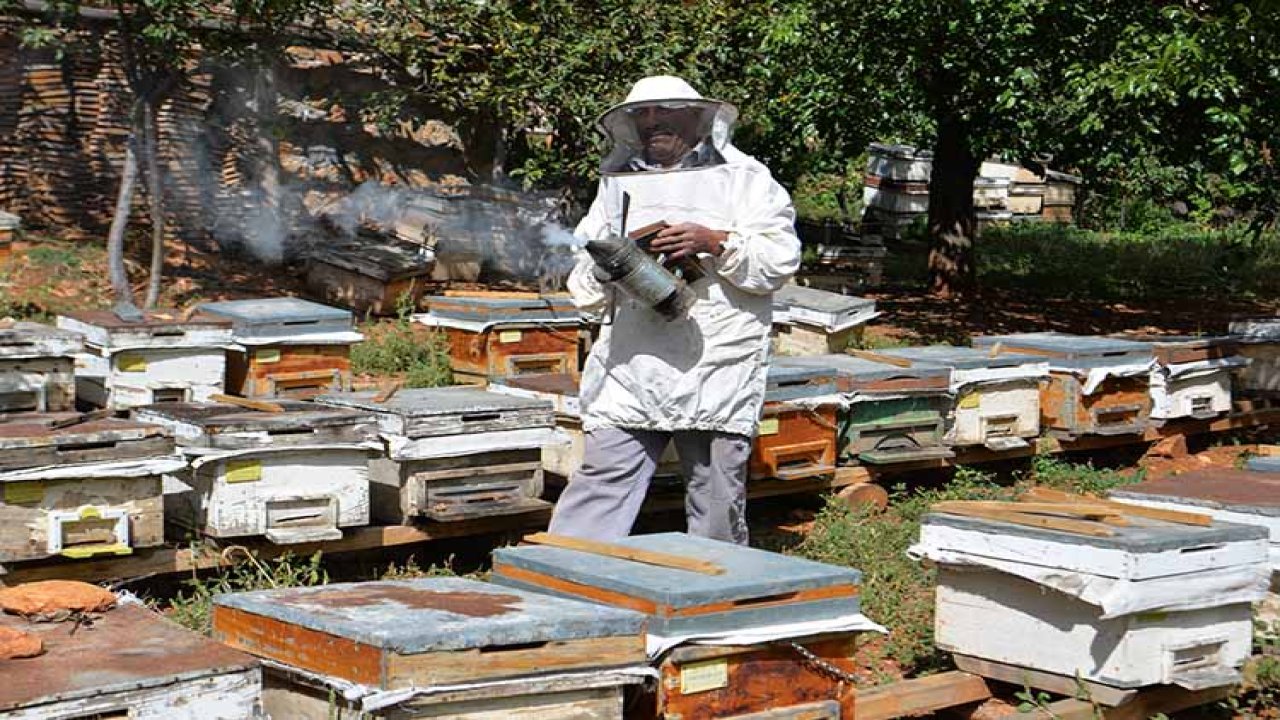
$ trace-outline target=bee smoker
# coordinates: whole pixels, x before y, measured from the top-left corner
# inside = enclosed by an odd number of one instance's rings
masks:
[[[668,270],[654,257],[640,248],[634,239],[620,235],[609,234],[586,243],[586,249],[598,267],[608,278],[636,300],[672,320],[684,315],[696,298],[685,281]]]

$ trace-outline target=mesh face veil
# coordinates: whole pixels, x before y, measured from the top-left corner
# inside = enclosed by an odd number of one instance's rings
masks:
[[[597,127],[612,145],[601,164],[601,171],[607,174],[695,169],[725,163],[721,150],[729,143],[738,110],[729,103],[703,98],[686,83],[678,78],[661,76],[640,80],[624,102],[606,111],[597,121]]]

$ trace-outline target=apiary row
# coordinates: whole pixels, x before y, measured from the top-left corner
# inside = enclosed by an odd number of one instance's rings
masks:
[[[862,636],[883,630],[861,614],[859,571],[676,533],[631,537],[618,544],[578,547],[574,539],[532,535],[534,544],[495,550],[490,581],[453,577],[337,584],[218,595],[212,610],[213,640],[184,630],[136,604],[93,608],[91,626],[73,634],[57,623],[33,623],[17,615],[0,615],[0,628],[34,636],[43,653],[4,661],[8,681],[0,691],[0,718],[119,716],[199,720],[445,717],[472,720],[518,717],[575,720],[714,718],[778,718],[832,720],[856,718],[855,655]]]

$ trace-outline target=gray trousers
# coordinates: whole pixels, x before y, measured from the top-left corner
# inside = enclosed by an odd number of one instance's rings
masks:
[[[746,435],[701,431],[664,432],[621,428],[601,428],[585,434],[584,461],[556,503],[549,532],[604,541],[616,540],[628,536],[647,493],[652,478],[668,442],[675,441],[686,485],[685,505],[689,534],[741,544],[749,542],[745,514],[745,486],[752,441]]]

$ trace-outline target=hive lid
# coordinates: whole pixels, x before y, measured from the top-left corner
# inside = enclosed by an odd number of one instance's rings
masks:
[[[1032,527],[990,519],[953,515],[945,513],[929,513],[923,520],[924,525],[953,527],[975,531],[991,536],[1018,537],[1048,541],[1074,546],[1110,549],[1133,553],[1183,552],[1228,543],[1255,541],[1267,537],[1267,529],[1255,526],[1216,522],[1208,526],[1182,524],[1140,517],[1126,516],[1129,525],[1108,528],[1115,534],[1108,536],[1095,536],[1045,528]],[[962,551],[966,548],[953,548]]]
[[[79,333],[39,323],[19,321],[7,326],[0,326],[0,358],[24,358],[69,356],[83,350],[83,338]]]
[[[312,587],[278,589],[219,595],[214,600],[214,605],[268,618],[405,655],[442,651],[490,648],[536,643],[638,635],[643,632],[645,616],[631,611],[559,598],[463,578],[447,577],[394,581],[334,584]]]
[[[402,389],[382,404],[373,401],[378,391],[363,391],[325,394],[317,397],[316,402],[337,406],[357,408],[374,412],[391,414],[407,417],[428,417],[498,411],[550,410],[551,405],[547,401],[508,395],[470,387],[454,386],[452,387]]]
[[[107,694],[138,690],[255,668],[258,662],[250,656],[188,630],[140,606],[131,604],[118,606],[95,619],[91,626],[72,633],[69,623],[32,623],[16,616],[0,615],[0,627],[7,627],[38,635],[44,644],[45,653],[35,658],[3,661],[5,680],[0,683],[0,712],[32,705],[83,698],[100,698]]]
[[[787,284],[773,294],[773,305],[776,309],[797,306],[827,313],[857,313],[875,309],[875,300],[792,284]]]
[[[1150,344],[1101,336],[1084,336],[1053,332],[974,337],[972,342],[975,347],[988,348],[997,343],[1002,347],[1001,352],[1038,354],[1061,360],[1116,364],[1136,362],[1153,358]]]
[[[1229,332],[1239,340],[1248,341],[1269,341],[1280,340],[1280,318],[1272,317],[1259,317],[1234,320],[1230,322]]]
[[[372,413],[333,407],[313,402],[279,398],[272,398],[270,402],[283,408],[283,412],[263,412],[225,403],[207,402],[185,403],[160,403],[135,408],[132,415],[139,420],[169,426],[185,426],[198,429],[206,433],[225,433],[247,431],[345,426],[374,423],[375,418]]]
[[[1255,472],[1274,473],[1280,473],[1280,456],[1265,456],[1263,457],[1254,457],[1249,459],[1246,464],[1247,469]]]
[[[493,321],[576,320],[582,318],[580,313],[567,294],[552,294],[520,296],[513,294],[477,294],[471,295],[455,295],[433,296],[426,298],[429,314],[435,317],[458,320],[493,322]]]
[[[184,319],[181,311],[144,311],[144,319],[139,322],[126,322],[110,310],[90,310],[66,313],[57,317],[58,328],[82,334],[86,343],[108,349],[141,348],[168,348],[185,347],[218,348],[232,341],[231,324],[224,319],[198,312]]]
[[[1111,493],[1113,497],[1135,500],[1160,501],[1259,515],[1280,516],[1280,474],[1221,468],[1190,472],[1117,488]]]
[[[775,362],[770,364],[767,371],[765,401],[774,402],[829,395],[838,392],[836,380],[837,374],[833,369],[804,365],[780,364]]]
[[[550,402],[556,413],[577,418],[581,413],[579,398],[579,380],[566,373],[540,373],[534,374],[492,379],[488,386],[489,391]]]
[[[350,311],[292,297],[252,299],[207,303],[200,306],[202,311],[232,321],[236,341],[269,337],[294,337],[335,333],[353,333],[353,316]]]
[[[0,450],[54,446],[69,446],[105,443],[113,444],[165,435],[164,429],[153,424],[117,418],[103,418],[61,427],[55,426],[79,417],[80,413],[66,412],[62,413],[20,413],[0,420]]]
[[[777,596],[797,591],[836,586],[858,585],[862,574],[854,569],[829,565],[743,546],[677,533],[662,533],[627,537],[616,542],[620,546],[683,556],[713,563],[726,569],[723,575],[710,575],[677,569],[643,564],[625,559],[548,546],[525,546],[502,548],[493,552],[495,566],[504,565],[578,584],[610,591],[632,598],[640,598],[659,605],[680,608]],[[727,609],[749,609],[745,605]]]
[[[934,346],[884,349],[876,351],[881,354],[904,359],[916,363],[938,365],[961,370],[987,368],[1003,368],[1034,364],[1044,365],[1047,361],[1046,357],[1026,354],[1001,354],[993,357],[989,354],[989,350],[943,345]]]
[[[781,367],[819,368],[830,371],[834,370],[838,376],[855,380],[859,382],[870,382],[883,380],[906,379],[927,380],[942,379],[944,387],[950,376],[949,368],[933,365],[916,365],[906,368],[843,354],[829,354],[814,356],[776,357],[773,361],[773,365]]]
[[[434,254],[426,247],[412,243],[387,239],[381,242],[372,241],[328,246],[319,250],[312,255],[312,261],[324,263],[370,277],[385,283],[430,274],[434,261]]]
[[[927,159],[931,160],[933,156],[932,151],[919,149],[909,145],[893,144],[870,143],[867,148],[869,154],[908,160]]]

